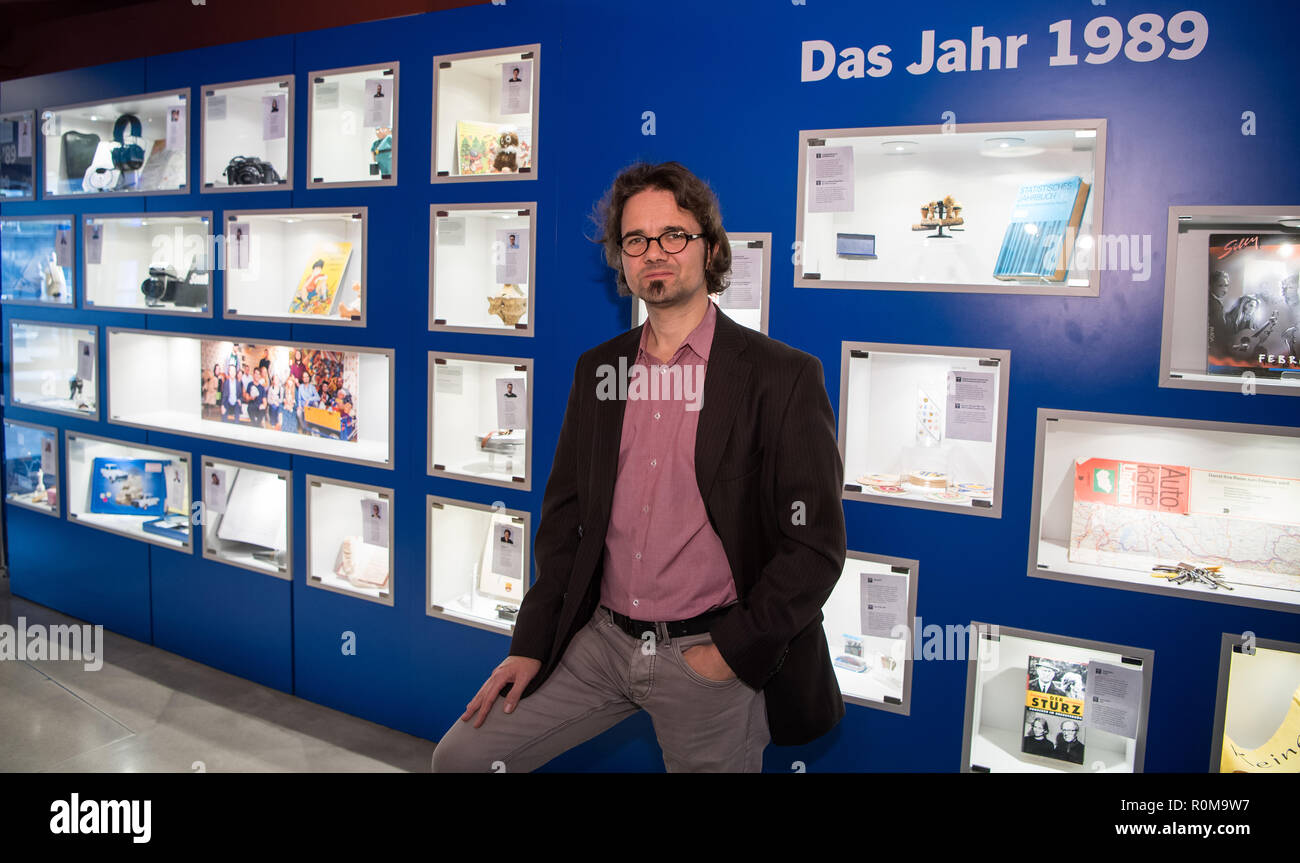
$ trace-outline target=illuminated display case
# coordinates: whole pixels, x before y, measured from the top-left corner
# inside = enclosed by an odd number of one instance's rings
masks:
[[[433,130],[432,179],[433,183],[531,179],[538,177],[538,109],[540,89],[540,44],[436,56],[433,60]]]
[[[212,275],[212,214],[208,212],[85,216],[82,227],[83,277],[83,304],[85,308],[211,317]]]
[[[1300,428],[1055,410],[1039,408],[1028,571],[1029,576],[1300,613]]]
[[[338,208],[225,211],[224,314],[225,318],[364,327],[367,253],[367,208],[361,207]]]
[[[823,607],[823,625],[841,691],[847,702],[906,715],[910,712],[912,669],[912,629],[916,608],[918,561],[878,556],[849,550],[840,579]]]
[[[0,201],[8,202],[21,201],[31,201],[35,199],[35,154],[36,124],[34,111],[0,112]]]
[[[55,517],[59,517],[59,481],[58,430],[52,427],[37,425],[9,419],[4,419],[4,457],[5,499],[7,503],[38,511]]]
[[[189,88],[45,109],[40,114],[41,132],[44,141],[42,198],[82,195],[130,195],[182,193],[189,189]]]
[[[75,272],[75,233],[73,216],[4,216],[0,221],[0,302],[15,305],[70,305],[74,304]]]
[[[763,333],[768,334],[768,318],[772,239],[770,233],[728,232],[732,255],[732,268],[729,276],[730,284],[722,293],[709,295],[732,320]],[[646,307],[640,298],[632,297],[632,328],[639,327],[646,319]]]
[[[374,65],[349,67],[309,73],[308,148],[307,184],[309,188],[326,187],[391,186],[397,183],[398,159],[398,107],[399,63],[394,62]]]
[[[1177,206],[1169,208],[1165,293],[1161,350],[1160,385],[1165,387],[1263,394],[1300,395],[1300,207],[1228,206]]]
[[[212,457],[202,457],[199,481],[203,506],[203,557],[286,580],[292,580],[292,475],[290,471]]]
[[[67,431],[65,435],[67,518],[76,523],[164,546],[190,552],[193,517],[191,501],[190,455],[186,453]]]
[[[1000,518],[1001,513],[1010,351],[1005,350],[847,342],[842,344],[839,443],[845,470],[843,498]]]
[[[97,328],[82,325],[60,324],[10,319],[7,345],[8,403],[17,406],[98,419],[98,371]]]
[[[531,465],[532,379],[531,360],[514,358],[447,353],[430,351],[428,367],[429,395],[429,439],[428,474],[527,490],[531,489]]]
[[[800,132],[795,286],[811,287],[1097,296],[1099,283],[1094,236],[1102,231],[1106,121],[1083,120],[817,130]]]
[[[427,615],[511,635],[520,603],[528,588],[530,533],[530,513],[429,495],[427,499]]]
[[[536,224],[536,203],[431,205],[429,320],[429,330],[532,336],[535,308],[534,285]]]
[[[1300,736],[1300,644],[1257,638],[1254,633],[1223,633],[1221,638],[1219,675],[1209,773],[1300,773],[1300,750],[1296,747]]]
[[[307,585],[389,606],[394,604],[393,568],[394,560],[393,508],[394,492],[390,489],[307,475]]]
[[[967,772],[1071,773],[1130,773],[1143,771],[1154,652],[1150,650],[972,622],[967,657],[968,672],[961,770]]]
[[[107,328],[107,398],[110,423],[173,432],[263,448],[390,468],[393,449],[393,350],[385,349],[257,340],[237,342],[227,337]]]
[[[282,190],[293,188],[294,83],[292,75],[203,86],[201,147],[203,192],[233,191]]]

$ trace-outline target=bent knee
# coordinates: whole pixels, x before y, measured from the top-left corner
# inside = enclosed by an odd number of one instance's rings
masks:
[[[463,727],[454,727],[436,744],[432,759],[432,773],[472,773],[499,772],[497,765],[501,764],[498,754],[491,753],[479,743],[487,736],[474,733],[476,729],[467,724]]]

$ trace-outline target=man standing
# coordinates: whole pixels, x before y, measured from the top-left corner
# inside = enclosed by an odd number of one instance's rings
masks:
[[[434,771],[531,770],[643,708],[650,714],[668,771],[759,771],[766,743],[802,744],[828,732],[845,712],[822,629],[820,609],[839,579],[845,557],[845,529],[840,497],[843,470],[835,439],[835,424],[818,359],[732,322],[709,297],[725,288],[731,255],[716,199],[707,185],[678,163],[638,164],[620,174],[601,205],[601,241],[620,286],[646,302],[648,322],[584,353],[578,361],[535,538],[536,581],[521,602],[509,655],[493,672],[433,753]]]

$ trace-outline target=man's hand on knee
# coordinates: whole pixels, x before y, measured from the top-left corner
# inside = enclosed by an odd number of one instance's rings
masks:
[[[541,668],[542,664],[540,660],[519,656],[508,656],[493,672],[467,706],[466,712],[462,715],[461,720],[466,721],[477,712],[474,727],[478,729],[482,725],[501,691],[507,684],[511,684],[511,691],[506,695],[505,712],[510,714],[515,709],[525,689]]]

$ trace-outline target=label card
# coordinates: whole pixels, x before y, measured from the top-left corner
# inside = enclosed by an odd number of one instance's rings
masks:
[[[169,150],[184,151],[186,144],[186,128],[185,123],[186,107],[174,107],[168,110],[165,137],[165,147]]]
[[[491,570],[494,574],[511,579],[519,579],[521,575],[521,549],[525,543],[522,531],[518,526],[504,523],[495,523],[493,527],[493,550],[491,558]]]
[[[33,156],[32,135],[32,123],[30,118],[24,118],[18,121],[17,128],[17,154],[18,158],[29,158]]]
[[[93,376],[95,359],[93,342],[84,340],[78,340],[77,359],[77,377],[83,381],[89,381]]]
[[[947,403],[945,435],[948,439],[991,442],[993,438],[993,420],[995,409],[995,373],[990,371],[950,370],[947,377]]]
[[[809,213],[832,212],[854,212],[854,155],[852,146],[809,148],[809,184],[806,209]]]
[[[60,227],[56,229],[55,248],[55,259],[58,267],[73,267],[73,246],[72,227]]]
[[[263,140],[272,140],[285,138],[286,133],[287,97],[281,94],[262,97],[262,134]]]
[[[206,115],[207,122],[217,122],[224,121],[227,117],[227,95],[223,94],[214,94],[207,97],[205,101]]]
[[[763,248],[750,248],[745,244],[732,244],[732,266],[729,286],[717,298],[718,305],[724,309],[735,309],[756,310],[760,308],[761,292],[761,279]]]
[[[363,527],[362,534],[364,543],[385,548],[389,547],[389,534],[388,523],[389,505],[387,501],[374,498],[366,498],[361,501],[362,521]]]
[[[314,91],[314,110],[332,110],[340,108],[340,84],[337,80],[316,83]]]
[[[229,490],[227,471],[216,468],[209,468],[205,473],[204,482],[204,491],[205,507],[211,512],[220,514],[226,512]]]
[[[529,229],[497,229],[494,247],[494,256],[496,263],[496,282],[503,284],[528,283],[529,239]]]
[[[526,429],[527,417],[526,378],[496,378],[497,400],[497,429],[522,430]]]
[[[437,217],[437,245],[443,247],[463,247],[466,243],[466,219],[462,217]]]
[[[57,465],[55,457],[55,440],[51,437],[43,437],[41,443],[41,469],[42,473],[52,474],[57,473]]]
[[[365,100],[363,104],[363,125],[367,127],[391,127],[392,88],[394,83],[388,79],[365,79]]]
[[[165,511],[184,512],[188,509],[186,498],[185,478],[184,471],[189,465],[168,464],[163,470],[166,484]]]
[[[228,224],[227,235],[227,266],[232,269],[248,269],[251,246],[251,224],[246,222],[232,222]]]
[[[860,576],[860,622],[862,635],[889,638],[896,625],[906,625],[908,593],[907,576],[890,573],[872,573],[862,572]]]
[[[1088,663],[1086,697],[1083,721],[1086,727],[1107,731],[1132,739],[1136,739],[1139,709],[1141,704],[1143,676],[1141,670],[1135,667],[1093,661]]]
[[[102,263],[102,250],[103,246],[102,239],[103,225],[99,223],[87,224],[84,239],[84,250],[86,263],[90,265],[98,265]]]
[[[502,86],[500,100],[500,113],[503,115],[528,113],[530,108],[532,87],[531,78],[532,62],[528,60],[515,61],[502,64]]]

